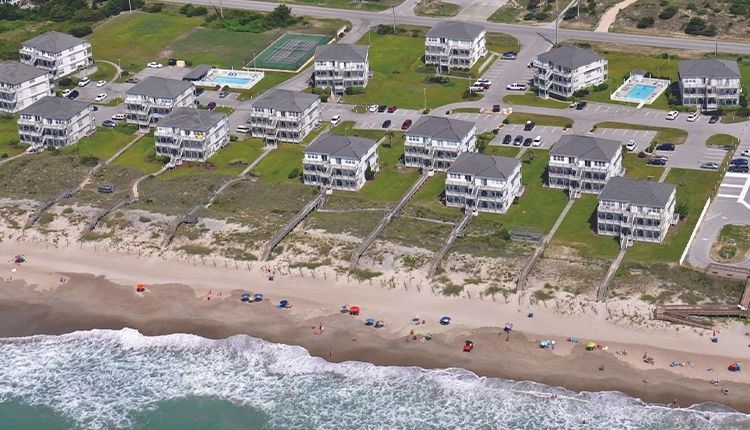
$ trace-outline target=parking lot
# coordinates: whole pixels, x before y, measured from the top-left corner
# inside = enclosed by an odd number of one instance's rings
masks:
[[[635,152],[643,151],[648,147],[656,135],[655,131],[621,129],[620,129],[598,128],[593,134],[594,136],[619,141],[623,144],[625,144],[632,140],[633,140],[636,146]]]
[[[549,149],[563,134],[563,130],[561,127],[545,126],[535,126],[533,130],[529,131],[524,131],[524,124],[509,124],[501,128],[498,134],[492,142],[492,145],[501,144],[506,135],[510,135],[514,140],[518,135],[522,136],[524,140],[528,138],[534,139],[539,135],[542,139],[541,148]]]

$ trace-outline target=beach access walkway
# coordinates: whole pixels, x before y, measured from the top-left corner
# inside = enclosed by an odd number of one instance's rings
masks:
[[[292,219],[288,221],[282,229],[278,231],[266,245],[261,256],[260,261],[267,261],[275,248],[287,235],[293,231],[296,226],[300,223],[314,210],[321,207],[325,204],[325,197],[328,191],[326,187],[321,187],[317,195],[300,210]]]
[[[438,253],[436,255],[429,269],[428,278],[433,278],[440,268],[442,261],[455,240],[463,231],[469,223],[473,215],[472,210],[466,210],[462,219],[458,221]]]

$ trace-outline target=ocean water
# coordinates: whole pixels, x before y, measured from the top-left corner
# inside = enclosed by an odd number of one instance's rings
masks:
[[[334,364],[312,357],[302,348],[266,342],[249,336],[236,336],[219,341],[183,334],[147,337],[132,329],[87,331],[55,336],[0,339],[0,430],[112,429],[460,429],[750,429],[750,417],[717,405],[703,405],[681,410],[647,404],[618,392],[578,393],[534,383],[479,377],[462,369],[428,370],[412,367],[384,367],[358,362]]]

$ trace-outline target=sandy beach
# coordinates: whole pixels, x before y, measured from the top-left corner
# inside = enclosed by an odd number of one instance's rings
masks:
[[[745,372],[733,373],[727,370],[728,363],[750,359],[750,327],[732,321],[716,333],[721,341],[712,344],[709,331],[667,325],[645,329],[609,321],[605,303],[582,309],[581,314],[563,315],[546,306],[532,305],[522,297],[473,299],[440,297],[406,282],[397,288],[350,280],[330,269],[288,269],[270,264],[230,265],[228,261],[148,257],[80,244],[55,248],[46,243],[3,241],[0,251],[5,258],[0,293],[0,336],[7,337],[62,333],[97,328],[134,328],[147,335],[190,333],[210,338],[222,338],[237,334],[247,334],[275,342],[306,347],[311,354],[336,362],[351,360],[366,361],[381,365],[399,365],[432,368],[462,367],[483,376],[534,381],[579,391],[621,391],[650,402],[687,406],[705,402],[723,403],[743,412],[750,412],[750,399],[739,394],[747,390],[750,379]],[[264,293],[265,301],[252,304],[239,302],[243,291]],[[361,305],[361,316],[355,317],[339,313],[341,304]],[[363,325],[368,316],[387,323],[379,330]],[[608,348],[586,352],[585,344],[593,340]],[[9,259],[16,254],[25,254],[27,262],[17,266]],[[555,350],[539,348],[540,340],[555,340]],[[466,339],[473,340],[475,347],[471,353],[461,352]],[[450,326],[440,326],[438,319],[447,314],[454,320]],[[501,329],[506,322],[514,325],[508,341]],[[293,308],[280,310],[276,305],[282,299],[289,300]],[[148,285],[145,294],[134,291],[137,283]],[[414,316],[426,320],[425,325],[411,325]],[[644,353],[655,359],[653,365],[642,362]],[[431,341],[420,341],[427,332],[434,336]],[[315,334],[320,324],[325,328],[322,334]],[[579,338],[579,343],[568,342],[569,337]],[[718,378],[719,386],[709,383]]]

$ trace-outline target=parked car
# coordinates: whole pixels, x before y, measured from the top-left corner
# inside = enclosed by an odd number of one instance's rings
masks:
[[[341,121],[341,117],[340,115],[336,115],[331,118],[330,122],[332,126],[338,125]]]
[[[667,120],[674,120],[679,116],[679,112],[677,111],[669,111],[666,117]]]
[[[699,111],[698,113],[697,111],[692,113],[687,117],[687,121],[690,122],[694,122],[698,119],[699,115]]]
[[[485,91],[486,88],[484,86],[476,85],[472,85],[468,87],[468,90],[471,92],[481,92]]]
[[[709,118],[708,123],[710,124],[714,124],[718,122],[720,118],[718,115],[713,115]]]
[[[512,141],[512,137],[510,134],[506,134],[503,139],[502,142],[504,144],[510,144]]]
[[[719,168],[719,164],[714,162],[708,162],[700,164],[700,168],[704,169],[713,170],[718,170]]]
[[[80,94],[77,90],[73,90],[68,94],[67,98],[71,100],[72,100],[76,99],[79,95]]]
[[[110,120],[104,120],[102,124],[103,127],[112,128],[116,127],[117,125],[118,124],[114,121]]]
[[[533,130],[535,126],[535,122],[528,120],[530,121],[527,121],[524,127],[524,131],[529,131]]]
[[[224,98],[228,96],[229,95],[229,91],[225,89],[224,89],[219,92],[219,96],[220,98]]]
[[[663,143],[665,144],[660,144],[656,146],[656,150],[659,151],[674,151],[675,149],[675,145],[670,143]]]
[[[114,115],[110,118],[114,121],[121,121],[126,119],[126,118],[125,114],[121,113],[119,113]]]
[[[170,58],[167,64],[170,66],[175,66],[177,64],[177,60],[173,58]]]
[[[514,140],[513,143],[514,146],[519,146],[522,144],[523,140],[523,136],[521,135],[517,135]]]
[[[139,79],[134,77],[133,77],[126,79],[126,83],[136,84],[139,83]]]
[[[474,85],[478,85],[483,86],[486,88],[490,88],[490,87],[492,83],[489,79],[485,79],[481,78],[475,81]]]
[[[666,157],[660,156],[653,156],[648,160],[647,164],[651,165],[662,166],[666,165],[666,164],[668,160]]]
[[[522,145],[526,147],[531,146],[532,142],[532,138],[527,138],[523,141]]]
[[[740,155],[744,157],[750,157],[750,149],[746,149],[742,151]]]
[[[500,112],[501,110],[501,106],[497,104],[496,104],[492,106],[492,112],[495,113]]]
[[[244,125],[241,125],[237,127],[237,132],[240,133],[248,133],[250,132],[250,128],[248,126]]]
[[[378,111],[378,105],[370,105],[368,109],[368,113],[369,112],[373,113]]]
[[[636,145],[635,141],[631,139],[625,146],[625,148],[626,150],[631,152],[636,150]]]
[[[728,169],[729,172],[738,173],[746,173],[750,172],[750,166],[746,165],[730,165]]]
[[[517,52],[513,51],[507,51],[502,54],[501,58],[505,60],[515,60],[517,57]]]
[[[94,112],[98,111],[98,107],[96,105],[92,105],[91,107]]]
[[[411,127],[412,123],[412,120],[408,119],[404,121],[401,126],[401,130],[407,130]]]
[[[391,120],[385,120],[382,124],[382,128],[389,128],[391,126],[392,122]]]
[[[100,102],[106,99],[107,95],[106,93],[101,93],[97,95],[94,100],[96,102]]]
[[[542,138],[541,136],[537,136],[533,139],[532,146],[537,147],[541,146],[542,142]]]
[[[66,97],[70,94],[72,90],[70,89],[64,89],[62,92],[62,96],[65,97]]]
[[[164,66],[160,63],[156,62],[149,62],[147,65],[148,68],[161,68]]]
[[[217,105],[216,104],[216,103],[212,101],[207,104],[207,110],[211,111],[215,109]]]
[[[748,165],[748,160],[743,158],[736,158],[732,160],[731,160],[729,164],[732,165]]]
[[[397,106],[393,105],[387,108],[387,112],[389,113],[393,113],[397,110]]]
[[[577,103],[575,108],[577,109],[575,110],[584,110],[587,106],[587,102],[583,101],[581,101]]]
[[[104,87],[102,86],[106,85],[107,81],[103,80],[99,80],[98,82],[97,80],[96,87]]]
[[[91,81],[89,77],[84,77],[79,80],[78,85],[80,87],[84,87],[90,83]]]
[[[515,83],[508,84],[506,87],[507,90],[516,91],[526,91],[527,87],[527,85],[526,84],[514,82]]]
[[[380,113],[382,113],[386,111],[387,107],[384,105],[379,105],[377,111]]]

